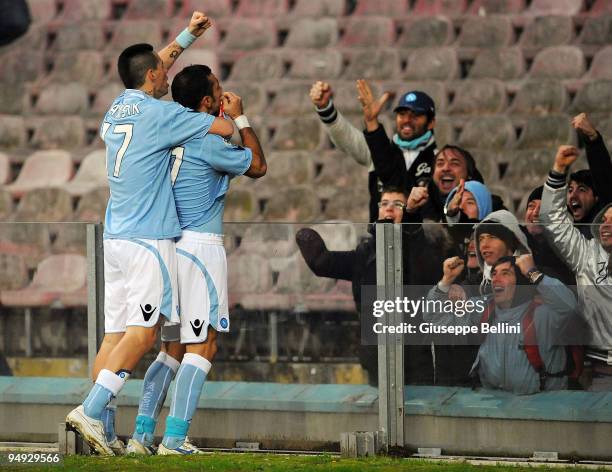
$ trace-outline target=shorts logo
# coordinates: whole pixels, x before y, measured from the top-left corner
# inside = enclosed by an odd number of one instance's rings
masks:
[[[228,322],[227,318],[221,318],[220,323],[221,328],[226,329],[228,326]]]
[[[155,311],[156,309],[157,308],[149,304],[145,304],[145,306],[140,305],[141,311],[145,322],[148,322],[151,317]]]
[[[191,326],[195,335],[196,336],[200,336],[203,326],[203,322],[201,320],[197,319],[194,320],[196,321],[190,323]]]

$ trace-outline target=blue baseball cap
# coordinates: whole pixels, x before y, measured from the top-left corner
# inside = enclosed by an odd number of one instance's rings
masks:
[[[393,112],[397,112],[402,109],[409,109],[418,114],[426,114],[431,116],[435,116],[435,105],[433,100],[427,93],[420,91],[410,91],[400,97],[399,101]]]

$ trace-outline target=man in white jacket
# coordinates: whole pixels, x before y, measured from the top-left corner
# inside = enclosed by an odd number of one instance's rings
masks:
[[[593,379],[590,391],[612,391],[612,266],[611,262],[612,244],[612,204],[606,205],[595,218],[592,227],[593,239],[589,240],[575,227],[566,207],[567,181],[568,169],[578,156],[578,149],[573,146],[560,146],[556,155],[554,165],[544,186],[539,219],[545,224],[547,238],[576,276],[577,291],[581,307],[580,311],[589,327],[590,331],[589,349],[585,352],[593,364]]]

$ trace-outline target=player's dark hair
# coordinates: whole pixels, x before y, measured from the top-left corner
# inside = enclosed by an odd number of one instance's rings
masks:
[[[120,55],[118,61],[118,72],[121,79],[126,88],[137,89],[145,83],[146,73],[149,69],[156,69],[158,66],[158,57],[155,55],[153,46],[145,43],[141,43],[127,47]]]
[[[176,75],[171,85],[171,89],[173,100],[187,108],[197,110],[203,98],[207,96],[212,96],[213,92],[213,82],[211,79],[212,71],[207,65],[192,65],[186,67]]]

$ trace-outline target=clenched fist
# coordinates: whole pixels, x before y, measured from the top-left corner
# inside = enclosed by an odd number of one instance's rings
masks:
[[[572,126],[580,133],[584,135],[591,140],[595,140],[598,135],[597,131],[588,118],[587,113],[581,113],[572,119]]]
[[[322,109],[328,106],[330,100],[333,96],[333,92],[330,85],[328,83],[320,81],[316,81],[312,86],[310,90],[310,97],[313,103],[317,108]]]
[[[211,20],[202,12],[194,11],[191,18],[190,22],[188,26],[188,31],[192,34],[197,37],[201,36],[204,32],[212,26]]]
[[[558,149],[555,159],[553,170],[556,172],[563,174],[567,171],[567,168],[571,166],[576,160],[579,154],[578,150],[575,146],[567,145],[561,145]]]

